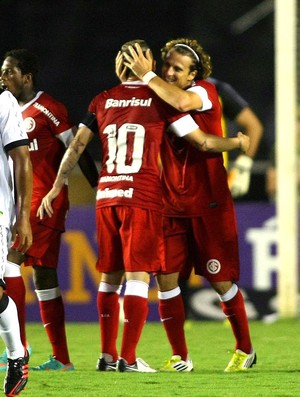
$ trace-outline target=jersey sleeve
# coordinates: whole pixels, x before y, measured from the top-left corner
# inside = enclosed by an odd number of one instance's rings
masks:
[[[201,109],[198,110],[200,111],[205,111],[210,110],[213,106],[208,94],[207,90],[205,88],[198,85],[194,85],[196,86],[189,87],[187,91],[195,92],[201,99],[203,103],[203,105]]]
[[[57,135],[58,139],[59,139],[63,142],[66,147],[68,147],[72,141],[74,137],[74,135],[72,131],[72,128],[71,128],[66,131]]]
[[[54,116],[56,122],[51,125],[54,125],[54,131],[55,135],[58,135],[66,133],[67,136],[72,130],[72,128],[74,125],[70,120],[68,112],[66,106],[62,103],[52,98],[52,100],[48,103],[49,109]],[[62,140],[64,141],[65,140],[62,135]]]
[[[57,121],[54,125],[54,133],[59,140],[67,147],[68,147],[74,137],[73,132],[73,124],[70,120],[67,108],[64,104],[52,98],[52,100],[49,105],[51,111],[55,117]]]
[[[19,106],[16,100],[10,92],[6,91],[0,95],[0,125],[2,136],[3,145],[7,152],[15,147],[25,145],[29,145],[29,141],[24,126],[22,117]]]
[[[95,113],[89,112],[87,112],[87,113],[83,119],[81,121],[78,127],[85,126],[90,129],[93,133],[97,133],[98,132],[98,128],[97,121]]]
[[[168,129],[175,133],[178,137],[183,137],[195,130],[199,127],[192,117],[190,115],[186,115],[171,123]]]

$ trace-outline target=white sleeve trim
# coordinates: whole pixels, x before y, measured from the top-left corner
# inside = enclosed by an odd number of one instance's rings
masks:
[[[69,129],[63,132],[58,135],[57,134],[57,138],[63,142],[66,147],[68,147],[73,139],[74,137],[72,130],[72,128]]]
[[[170,130],[180,137],[183,137],[188,134],[195,130],[199,127],[192,117],[190,115],[186,115],[172,123],[169,128]]]
[[[197,94],[201,99],[203,103],[203,105],[201,109],[196,109],[199,111],[204,111],[212,109],[212,103],[208,97],[208,93],[207,92],[203,87],[199,86],[192,86],[194,87],[190,87],[187,91],[191,91]]]

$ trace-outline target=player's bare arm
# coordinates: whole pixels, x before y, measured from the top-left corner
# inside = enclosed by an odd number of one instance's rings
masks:
[[[198,129],[184,136],[185,139],[195,146],[198,150],[202,151],[221,152],[234,150],[239,149],[242,153],[246,153],[248,151],[250,144],[250,138],[241,132],[237,132],[237,137],[229,138],[218,137],[218,136],[207,134]]]
[[[242,128],[245,134],[249,136],[251,142],[249,150],[247,154],[249,157],[254,158],[257,152],[263,133],[263,126],[262,124],[254,112],[249,107],[245,107],[237,116],[236,119],[237,124]]]
[[[78,165],[82,173],[92,188],[96,191],[97,185],[98,185],[98,181],[99,173],[96,165],[95,162],[92,157],[88,151],[89,150],[84,150],[80,156],[79,160],[78,161]],[[78,130],[74,125],[72,129],[73,136],[75,136]]]
[[[251,171],[253,164],[253,159],[255,156],[259,146],[263,132],[263,126],[262,124],[256,115],[249,107],[244,107],[236,117],[235,121],[242,128],[244,132],[250,139],[250,146],[246,156],[241,155],[236,158],[228,173],[228,181],[229,187],[234,198],[242,196],[248,192],[250,185],[251,175]]]
[[[41,204],[37,212],[37,216],[41,219],[43,218],[46,212],[49,217],[53,216],[53,211],[52,202],[59,194],[66,183],[69,176],[71,172],[77,163],[81,155],[85,149],[88,143],[90,142],[94,135],[90,129],[84,126],[79,128],[76,135],[69,146],[64,155],[61,162],[56,179],[55,180],[52,189],[48,193],[42,200]]]
[[[153,72],[153,65],[150,69],[151,61],[150,53],[146,53],[146,57],[145,57],[139,44],[135,44],[135,48],[129,46],[131,56],[127,53],[123,53],[124,57],[124,65],[131,69],[140,79],[147,83],[150,88],[163,100],[181,112],[185,112],[196,109],[201,109],[203,105],[202,100],[196,93],[183,90],[183,89],[176,86],[176,81],[165,81]],[[176,73],[181,73],[180,67],[176,65]]]
[[[19,238],[19,242],[16,250],[24,253],[29,249],[32,244],[32,233],[29,218],[30,220],[30,208],[32,193],[32,165],[30,159],[29,151],[27,146],[20,146],[9,151],[9,154],[13,161],[17,198],[17,215],[16,222],[13,228],[12,239],[14,243],[17,234]]]

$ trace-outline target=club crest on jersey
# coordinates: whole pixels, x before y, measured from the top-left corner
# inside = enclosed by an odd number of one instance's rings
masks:
[[[24,123],[27,134],[28,133],[32,132],[35,128],[36,127],[36,123],[34,119],[32,117],[28,117],[24,119]]]
[[[216,259],[212,259],[208,261],[206,265],[207,271],[212,274],[216,274],[221,270],[221,266],[220,262]]]

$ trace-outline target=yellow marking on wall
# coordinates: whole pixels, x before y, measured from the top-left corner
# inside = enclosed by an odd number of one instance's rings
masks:
[[[96,269],[97,255],[92,247],[88,238],[85,233],[79,230],[72,230],[64,232],[62,239],[67,246],[67,249],[69,257],[69,262],[63,265],[68,273],[67,277],[69,288],[63,291],[62,292],[65,303],[80,304],[89,304],[93,298],[93,294],[97,294],[99,284],[101,275]],[[32,270],[30,266],[26,267],[22,266],[21,268],[26,290],[26,304],[34,304],[37,300],[32,279]],[[157,287],[155,285],[149,289],[149,302],[157,302]],[[88,289],[85,284],[87,274],[95,285],[95,289]]]
[[[95,290],[94,292],[96,295],[100,279],[100,274],[95,268],[97,257],[84,233],[80,231],[70,231],[64,235],[64,241],[68,244],[69,248],[70,266],[70,272],[69,276],[70,284],[70,289],[64,293],[66,301],[74,303],[88,303],[92,299],[91,295],[93,293],[85,288],[85,274],[87,270],[95,284]]]

